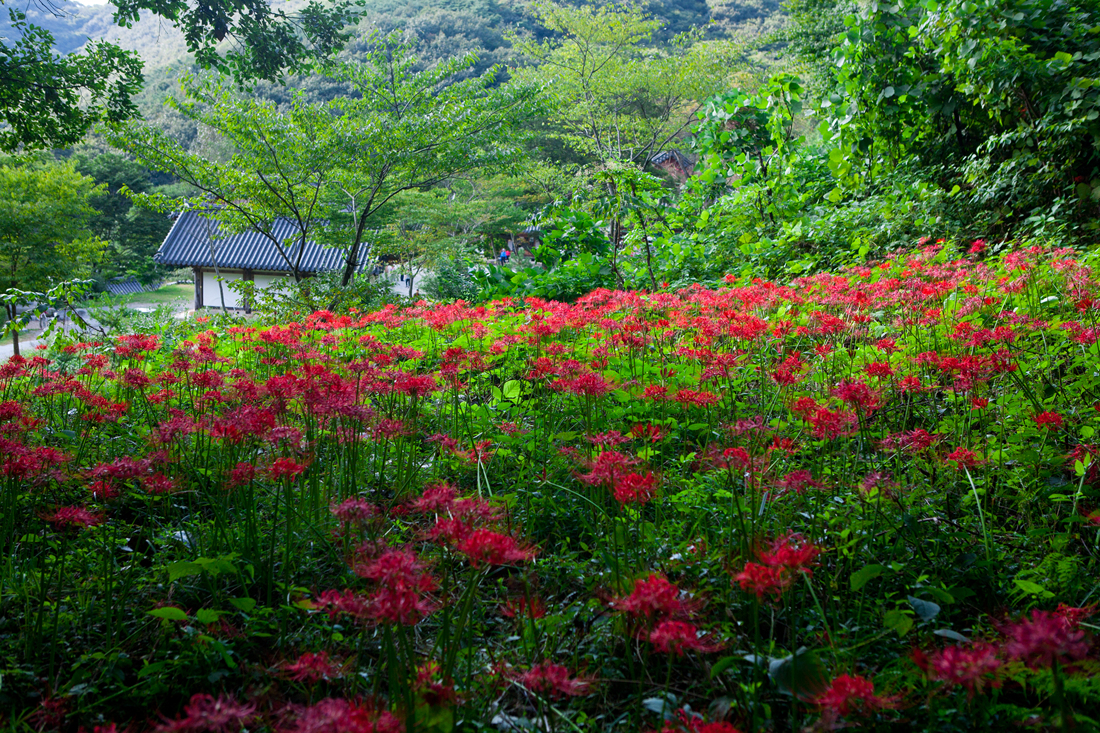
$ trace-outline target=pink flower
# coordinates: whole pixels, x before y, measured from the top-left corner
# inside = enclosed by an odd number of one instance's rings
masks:
[[[1050,667],[1056,662],[1077,660],[1088,654],[1089,644],[1082,630],[1067,622],[1067,616],[1063,613],[1033,610],[1030,618],[1006,625],[1000,630],[1008,639],[1004,646],[1005,653],[1011,658],[1023,661],[1030,667]]]
[[[292,478],[297,476],[306,471],[307,465],[298,463],[291,458],[281,457],[274,460],[268,471],[270,476],[275,479],[282,478]]]
[[[997,655],[998,649],[993,645],[982,641],[968,646],[958,645],[934,652],[926,662],[927,670],[930,679],[942,681],[949,686],[963,685],[971,695],[982,690],[987,683],[995,687],[1000,687],[1000,681],[996,677],[996,672],[1003,665]]]
[[[331,661],[327,650],[317,654],[311,653],[303,653],[295,662],[281,664],[281,670],[288,675],[289,679],[299,682],[314,683],[322,679],[335,679],[342,676],[342,670],[341,666]]]
[[[834,679],[829,689],[813,698],[813,703],[826,710],[842,716],[847,716],[852,713],[864,715],[881,710],[897,708],[897,698],[875,696],[873,682],[862,677],[843,674]]]
[[[723,645],[719,643],[713,643],[700,637],[698,628],[691,623],[673,620],[665,620],[657,624],[649,636],[650,641],[658,652],[680,656],[684,655],[685,650],[690,649],[703,653],[707,653],[719,650]]]
[[[742,571],[734,576],[734,580],[740,585],[741,589],[752,593],[760,599],[769,594],[774,595],[777,599],[786,588],[790,586],[794,578],[781,567],[773,567],[752,562],[747,562]]]
[[[656,491],[656,477],[651,472],[643,476],[632,471],[615,482],[613,490],[614,498],[621,504],[644,504],[653,499]]]
[[[1038,427],[1046,427],[1048,430],[1059,429],[1063,426],[1064,419],[1058,412],[1047,411],[1036,414],[1034,418]]]
[[[529,561],[535,554],[536,550],[532,548],[521,548],[513,537],[482,528],[475,530],[457,544],[457,549],[468,557],[472,566],[476,568],[482,564],[493,565],[503,565]]]
[[[104,520],[103,515],[93,513],[82,507],[70,506],[60,508],[44,518],[58,531],[71,528],[84,529],[101,524]]]
[[[980,464],[982,461],[978,453],[969,449],[958,447],[951,453],[947,455],[946,460],[955,462],[959,470],[966,468],[972,468]]]
[[[240,730],[255,718],[256,706],[238,703],[232,695],[220,695],[216,698],[206,694],[194,694],[184,709],[184,717],[173,721],[167,721],[156,729],[161,733],[189,732],[202,733],[227,733]]]
[[[651,620],[657,617],[669,617],[681,614],[686,610],[686,605],[679,597],[681,591],[661,574],[654,573],[644,580],[636,580],[634,589],[630,596],[616,600],[615,604],[618,609],[630,615]]]
[[[761,563],[768,566],[778,568],[784,568],[789,571],[798,572],[808,575],[812,575],[812,571],[808,567],[816,562],[816,558],[821,552],[820,548],[804,540],[801,535],[794,533],[789,533],[774,540],[767,550],[760,550],[756,553]]]
[[[370,707],[337,698],[326,698],[312,706],[299,710],[291,725],[283,724],[277,730],[281,733],[403,733],[405,727],[394,715],[387,711],[378,711]]]
[[[566,667],[546,661],[532,667],[526,672],[514,677],[515,681],[532,692],[554,698],[583,695],[587,693],[591,685],[591,680],[571,677]]]

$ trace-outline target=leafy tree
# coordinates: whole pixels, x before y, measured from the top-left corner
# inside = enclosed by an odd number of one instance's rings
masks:
[[[109,137],[113,144],[132,153],[141,164],[167,173],[195,187],[199,194],[181,202],[156,194],[135,194],[137,202],[165,212],[183,204],[207,207],[229,231],[256,231],[270,238],[290,271],[300,278],[300,243],[313,240],[345,249],[342,283],[347,286],[358,266],[373,217],[400,191],[425,188],[474,170],[487,171],[511,164],[520,153],[512,141],[521,123],[537,110],[537,91],[525,86],[494,87],[494,75],[456,81],[476,60],[470,55],[421,72],[413,71],[416,61],[407,44],[394,35],[377,38],[365,62],[334,64],[326,73],[349,84],[357,96],[310,104],[299,93],[288,110],[277,109],[273,103],[236,95],[223,80],[192,80],[186,84],[187,98],[174,104],[187,117],[199,121],[217,133],[230,149],[228,160],[220,162],[186,150],[166,134],[147,125],[114,126]],[[293,242],[278,241],[271,230],[278,217],[290,218],[295,227]]]
[[[634,5],[574,7],[545,0],[536,0],[529,8],[541,24],[553,34],[548,40],[516,39],[517,48],[530,65],[513,72],[517,80],[546,86],[553,105],[549,120],[568,145],[597,162],[619,162],[643,167],[650,157],[668,147],[691,123],[693,113],[705,98],[721,89],[730,70],[731,47],[699,43],[690,34],[661,49],[645,46],[662,24]]]
[[[14,39],[0,39],[0,118],[8,127],[0,132],[0,150],[65,147],[78,141],[91,126],[102,118],[112,123],[133,116],[137,109],[130,98],[140,90],[143,81],[139,56],[106,42],[91,43],[84,53],[61,56],[54,49],[54,37],[48,30],[28,23],[24,12],[9,8]],[[263,0],[223,0],[193,4],[180,0],[117,0],[114,21],[129,28],[142,11],[152,11],[182,30],[189,49],[201,67],[232,73],[238,82],[279,78],[285,70],[299,71],[332,54],[347,40],[342,30],[355,16],[352,0],[339,0],[327,7],[314,0],[295,13],[273,7]]]
[[[905,0],[894,4],[872,3],[860,16],[850,16],[839,54],[834,86],[826,100],[828,131],[837,152],[830,157],[834,173],[865,184],[891,172],[899,163],[916,158],[943,187],[954,188],[971,203],[976,225],[985,228],[1037,224],[1054,215],[1071,227],[1082,225],[1094,232],[1100,213],[1100,24],[1100,3],[1073,4],[1059,0],[980,0],[964,3],[934,3]]]
[[[83,53],[61,56],[53,51],[54,39],[48,30],[26,23],[26,13],[13,9],[8,9],[14,40],[0,38],[0,122],[0,151],[67,146],[79,140],[93,123],[101,119],[116,121],[132,116],[137,110],[131,99],[142,85],[141,61],[136,55],[106,42],[91,43]]]
[[[150,171],[138,163],[113,152],[98,154],[79,153],[72,158],[77,171],[90,177],[101,185],[102,191],[90,200],[97,213],[88,223],[89,228],[101,239],[109,244],[96,273],[105,279],[126,275],[131,275],[146,283],[152,282],[161,271],[152,258],[170,229],[172,224],[167,216],[135,205],[122,191],[126,190],[142,193],[155,189]]]
[[[0,160],[0,290],[15,297],[5,299],[6,313],[15,348],[18,354],[17,305],[26,291],[48,291],[60,281],[68,281],[89,275],[105,244],[87,225],[97,213],[90,202],[99,190],[92,179],[77,172],[73,163],[61,164],[42,160],[22,162],[9,158]]]

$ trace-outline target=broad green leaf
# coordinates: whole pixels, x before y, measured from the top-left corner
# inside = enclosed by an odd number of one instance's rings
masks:
[[[149,610],[147,614],[154,617],[174,621],[186,621],[188,618],[187,614],[181,608],[170,606]]]
[[[852,590],[857,592],[873,579],[881,575],[886,569],[883,565],[877,564],[873,564],[867,566],[852,574],[850,581]]]
[[[884,618],[884,625],[889,629],[893,630],[900,636],[904,636],[912,629],[914,622],[912,618],[902,609],[894,609],[886,612]]]

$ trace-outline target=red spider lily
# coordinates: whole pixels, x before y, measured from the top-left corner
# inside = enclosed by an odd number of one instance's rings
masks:
[[[371,706],[338,698],[324,698],[314,705],[294,711],[292,720],[286,721],[276,729],[280,733],[404,733],[404,726],[398,718],[387,710],[378,710]]]
[[[614,498],[621,504],[645,504],[652,500],[656,491],[656,477],[651,472],[643,476],[637,473],[632,472],[622,477],[615,482],[613,489]]]
[[[928,658],[919,649],[915,649],[913,655],[914,660],[930,679],[943,682],[949,687],[961,685],[966,688],[970,696],[982,692],[985,686],[1000,687],[1001,681],[996,674],[1004,663],[998,658],[998,647],[985,642],[979,642],[966,646],[957,645],[933,652]]]
[[[308,464],[297,463],[294,459],[286,457],[281,457],[274,460],[267,472],[270,477],[274,479],[278,479],[282,478],[291,479],[303,473],[308,468]]]
[[[609,448],[629,442],[630,438],[622,435],[618,430],[613,430],[607,432],[588,436],[587,438],[590,443],[601,448]]]
[[[629,596],[615,600],[614,604],[617,609],[631,616],[652,621],[659,618],[677,616],[685,613],[688,609],[688,605],[680,599],[680,590],[662,574],[654,573],[647,578],[636,580],[633,591]]]
[[[426,535],[431,542],[442,542],[453,546],[465,540],[473,531],[473,527],[467,522],[459,518],[448,518],[440,517]]]
[[[89,487],[89,491],[93,499],[97,501],[107,501],[118,497],[120,492],[110,479],[103,479],[93,482]]]
[[[888,362],[872,362],[867,365],[864,370],[869,376],[880,378],[887,378],[893,376],[895,373],[893,369]]]
[[[148,458],[136,459],[125,455],[108,464],[104,463],[98,464],[90,470],[91,477],[98,478],[110,477],[119,480],[127,480],[144,476],[148,474],[151,468],[151,462]]]
[[[351,526],[361,526],[381,513],[379,508],[361,498],[353,497],[329,508],[331,512],[345,529]]]
[[[1097,611],[1097,605],[1094,604],[1086,607],[1071,607],[1061,602],[1053,613],[1062,618],[1064,624],[1071,630],[1076,628],[1086,619],[1094,615]]]
[[[474,568],[478,568],[482,565],[506,565],[525,562],[531,559],[538,551],[534,548],[521,548],[513,537],[482,528],[474,531],[457,543],[456,548],[466,556]]]
[[[531,692],[553,698],[584,695],[588,693],[592,684],[592,680],[580,677],[571,677],[566,667],[547,661],[534,666],[527,671],[514,676],[513,679]]]
[[[896,697],[875,696],[873,682],[860,676],[841,674],[832,681],[829,689],[814,697],[811,701],[819,707],[843,717],[853,714],[868,715],[878,711],[897,708],[900,704]]]
[[[782,567],[773,567],[748,561],[741,572],[734,576],[733,580],[739,584],[741,589],[752,593],[760,599],[769,594],[777,598],[793,583],[793,576]]]
[[[305,653],[292,663],[283,663],[279,668],[286,677],[293,681],[312,684],[324,679],[337,679],[343,676],[343,665],[330,660],[327,650],[319,653]]]
[[[658,652],[678,656],[683,656],[686,650],[691,649],[703,653],[708,653],[720,650],[725,645],[700,637],[698,628],[691,623],[667,619],[658,623],[650,633],[649,640]]]
[[[174,480],[162,474],[157,473],[145,478],[142,483],[147,492],[154,495],[159,495],[175,493],[179,488]]]
[[[188,705],[184,706],[184,716],[174,721],[167,721],[156,728],[159,733],[191,732],[198,733],[229,733],[240,730],[250,723],[256,716],[256,705],[238,703],[232,695],[220,695],[216,698],[210,695],[200,693],[192,696]]]
[[[368,599],[360,595],[355,594],[352,590],[347,589],[342,592],[330,590],[320,593],[313,602],[313,608],[325,611],[332,620],[339,614],[347,614],[358,619],[366,618],[370,610],[370,604]]]
[[[793,492],[799,495],[803,494],[809,488],[821,488],[822,484],[818,481],[814,480],[810,471],[804,469],[800,469],[787,474],[783,478],[776,482],[776,486],[781,490],[776,494],[778,496],[788,492]]]
[[[435,377],[430,375],[420,375],[422,376],[404,374],[395,381],[395,390],[399,393],[414,397],[422,397],[427,396],[438,389],[438,387]]]
[[[44,517],[58,532],[67,529],[84,529],[101,524],[104,520],[103,515],[91,512],[84,507],[72,506],[65,506],[57,509],[52,513]]]
[[[806,362],[802,361],[798,354],[792,354],[784,359],[772,373],[771,376],[776,383],[782,386],[790,386],[796,384],[806,377],[804,371],[808,365]]]
[[[613,486],[618,478],[626,474],[628,467],[638,464],[638,459],[615,451],[602,451],[595,460],[589,464],[590,473],[577,475],[577,479],[586,484]]]
[[[681,404],[686,406],[703,407],[711,406],[719,403],[722,398],[710,391],[699,391],[687,389],[681,389],[676,394],[673,399]]]
[[[422,587],[426,591],[434,588],[434,582],[426,573],[427,567],[412,550],[387,548],[376,558],[357,563],[353,569],[361,577],[375,581],[382,585],[407,585],[411,587]]]
[[[228,482],[228,486],[231,488],[242,486],[247,484],[254,480],[258,469],[251,463],[242,461],[237,463],[235,467],[231,470]]]
[[[647,400],[658,401],[658,402],[667,400],[668,387],[657,385],[648,385],[643,392],[643,398]]]
[[[653,443],[659,442],[663,437],[663,430],[661,426],[650,424],[638,424],[633,426],[630,431],[631,436],[636,439]]]
[[[660,733],[741,733],[738,729],[728,722],[722,721],[704,722],[703,718],[696,713],[681,708],[677,713],[676,718],[666,721]],[[654,730],[647,733],[656,733]]]
[[[937,445],[945,438],[941,434],[931,433],[923,429],[915,429],[911,431],[897,433],[887,436],[882,442],[883,448],[889,450],[896,449],[913,454],[919,454],[929,450]]]
[[[509,600],[505,605],[500,608],[500,614],[508,618],[519,618],[524,617],[532,619],[536,619],[543,618],[546,614],[547,609],[545,604],[540,598],[532,598],[529,603],[524,597],[519,599]]]
[[[1044,427],[1050,430],[1060,429],[1063,425],[1064,420],[1062,416],[1056,412],[1047,411],[1038,413],[1034,417],[1035,422],[1038,427]]]
[[[977,452],[958,446],[955,450],[946,456],[946,460],[955,462],[958,470],[975,467],[979,465],[983,462],[980,456]]]
[[[775,539],[767,550],[761,549],[757,551],[757,556],[761,563],[770,567],[783,568],[789,571],[812,575],[809,566],[815,563],[817,557],[821,552],[820,548],[805,540],[801,535],[794,533],[789,533]]]
[[[834,395],[844,402],[860,408],[865,415],[879,409],[879,395],[864,382],[856,382],[842,381],[834,391]]]
[[[602,374],[595,372],[587,372],[574,378],[557,380],[550,385],[551,389],[558,391],[564,391],[578,396],[589,397],[597,397],[607,394],[615,387],[605,379]]]
[[[1065,613],[1033,610],[1030,617],[1017,622],[1004,625],[1000,630],[1007,639],[1004,645],[1004,652],[1009,658],[1021,660],[1030,667],[1051,667],[1056,661],[1061,663],[1080,659],[1087,655],[1090,645],[1083,631],[1068,623]]]
[[[412,503],[412,507],[417,511],[428,513],[437,512],[444,512],[450,509],[457,496],[457,490],[450,484],[443,482],[425,487],[423,494]]]

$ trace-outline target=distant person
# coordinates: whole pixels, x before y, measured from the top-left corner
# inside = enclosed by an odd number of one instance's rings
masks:
[[[499,255],[499,259],[501,266],[504,266],[507,260],[507,249],[502,249]]]
[[[505,252],[505,262],[511,261],[510,260],[511,254],[510,250],[506,249],[505,248],[504,254]]]

